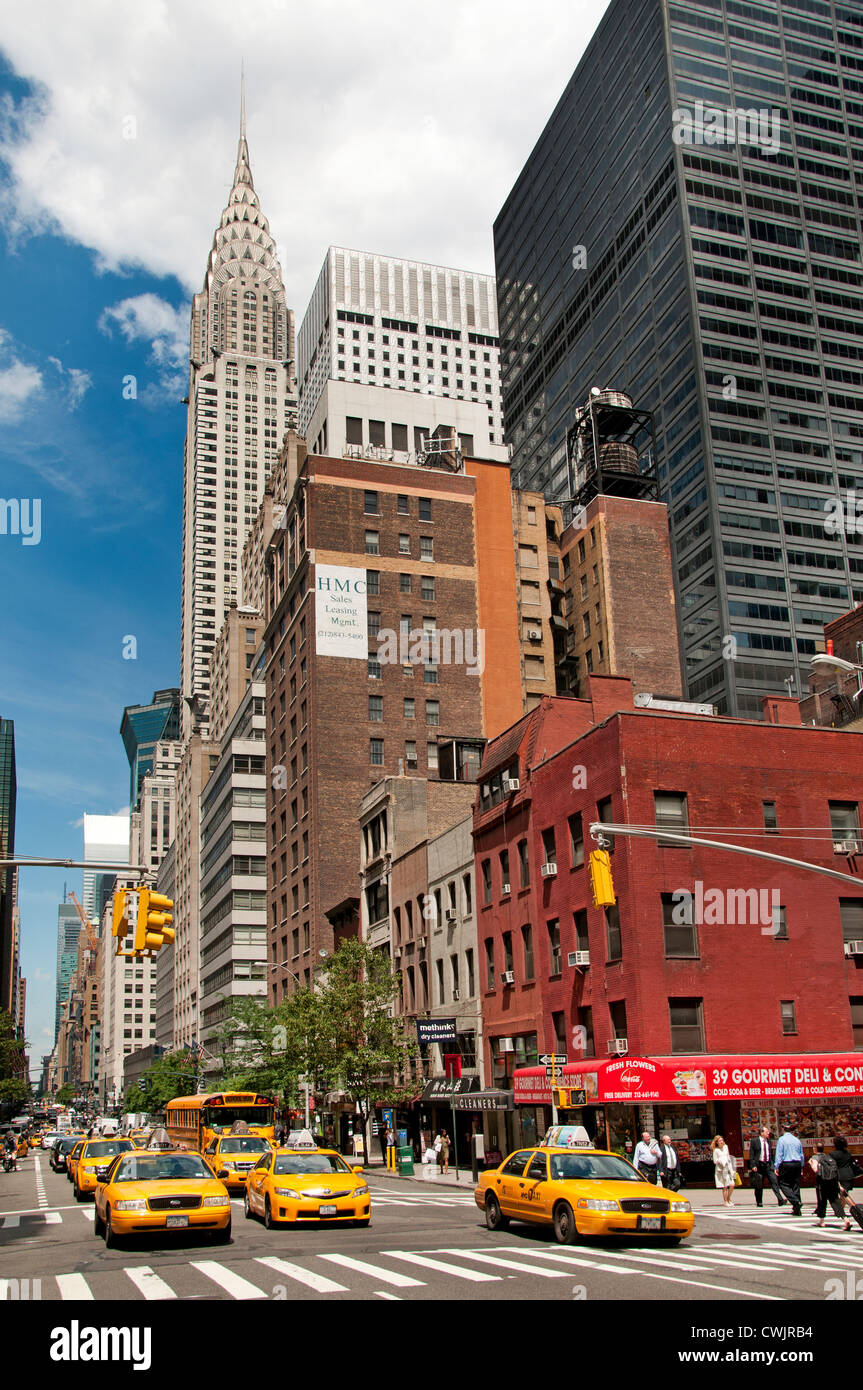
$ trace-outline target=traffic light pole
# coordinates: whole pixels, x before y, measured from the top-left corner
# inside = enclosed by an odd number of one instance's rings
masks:
[[[592,822],[589,827],[590,836],[601,844],[603,840],[613,836],[645,838],[673,842],[682,846],[697,845],[730,851],[750,857],[754,857],[821,874],[844,883],[849,883],[860,889],[863,885],[863,878],[818,865],[746,846],[673,832],[659,827],[654,828],[638,827],[601,822]]]

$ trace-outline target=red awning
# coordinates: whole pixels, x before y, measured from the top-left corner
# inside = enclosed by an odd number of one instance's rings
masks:
[[[723,1055],[683,1057],[587,1059],[561,1068],[561,1081],[568,1086],[579,1086],[586,1091],[586,1103],[721,1100],[727,1099],[769,1102],[791,1100],[825,1100],[863,1096],[863,1052],[846,1053],[759,1056]],[[514,1074],[514,1099],[517,1104],[551,1104],[551,1081],[543,1067],[517,1068]]]

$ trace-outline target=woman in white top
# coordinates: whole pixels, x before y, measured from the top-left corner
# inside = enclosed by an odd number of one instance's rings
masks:
[[[713,1158],[715,1169],[715,1186],[723,1190],[723,1201],[726,1206],[733,1206],[732,1195],[734,1189],[736,1166],[722,1135],[717,1135],[712,1142]]]

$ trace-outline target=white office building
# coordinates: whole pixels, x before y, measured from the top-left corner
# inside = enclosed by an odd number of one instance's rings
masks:
[[[423,452],[424,441],[442,424],[456,431],[463,453],[486,458],[504,457],[495,279],[491,276],[330,246],[297,337],[299,428],[311,451],[338,457],[355,453],[407,462]]]
[[[129,864],[130,833],[130,819],[128,813],[107,816],[83,814],[84,861],[96,864],[116,864],[119,868]],[[83,887],[82,902],[86,915],[91,921],[100,917],[102,887],[106,880],[111,880],[116,876],[105,868],[83,869]]]

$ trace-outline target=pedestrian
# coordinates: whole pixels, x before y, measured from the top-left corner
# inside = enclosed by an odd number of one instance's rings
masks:
[[[681,1175],[679,1158],[677,1150],[672,1143],[670,1134],[662,1134],[657,1170],[659,1185],[676,1192],[681,1188]]]
[[[844,1230],[851,1230],[850,1219],[846,1218],[840,1195],[839,1174],[838,1166],[832,1155],[825,1154],[823,1141],[816,1144],[816,1152],[809,1158],[809,1165],[816,1177],[816,1225],[824,1227],[828,1200],[835,1215],[844,1222]]]
[[[387,1155],[387,1132],[388,1126],[382,1119],[378,1125],[378,1135],[382,1158],[382,1160],[386,1165]]]
[[[775,1171],[769,1128],[763,1127],[758,1135],[753,1135],[750,1144],[749,1158],[750,1172],[757,1207],[762,1208],[763,1191],[765,1179],[769,1184],[780,1207],[788,1204],[780,1191]]]
[[[659,1146],[646,1129],[642,1134],[641,1139],[636,1146],[633,1158],[633,1163],[645,1180],[655,1184],[660,1154]]]
[[[840,1185],[845,1191],[849,1192],[854,1188],[855,1178],[863,1175],[863,1171],[856,1159],[849,1151],[846,1138],[836,1134],[833,1138],[833,1148],[830,1155],[837,1164],[838,1172],[838,1178]]]
[[[800,1182],[804,1159],[802,1144],[793,1131],[794,1127],[790,1122],[783,1125],[783,1133],[777,1146],[775,1159],[778,1183],[782,1193],[792,1205],[792,1214],[799,1217],[802,1213]]]
[[[722,1189],[724,1206],[733,1206],[732,1196],[735,1184],[736,1165],[722,1135],[716,1135],[711,1143],[713,1161],[715,1168],[715,1187]]]
[[[450,1144],[450,1140],[446,1130],[442,1130],[440,1136],[440,1164],[443,1175],[448,1174]]]

